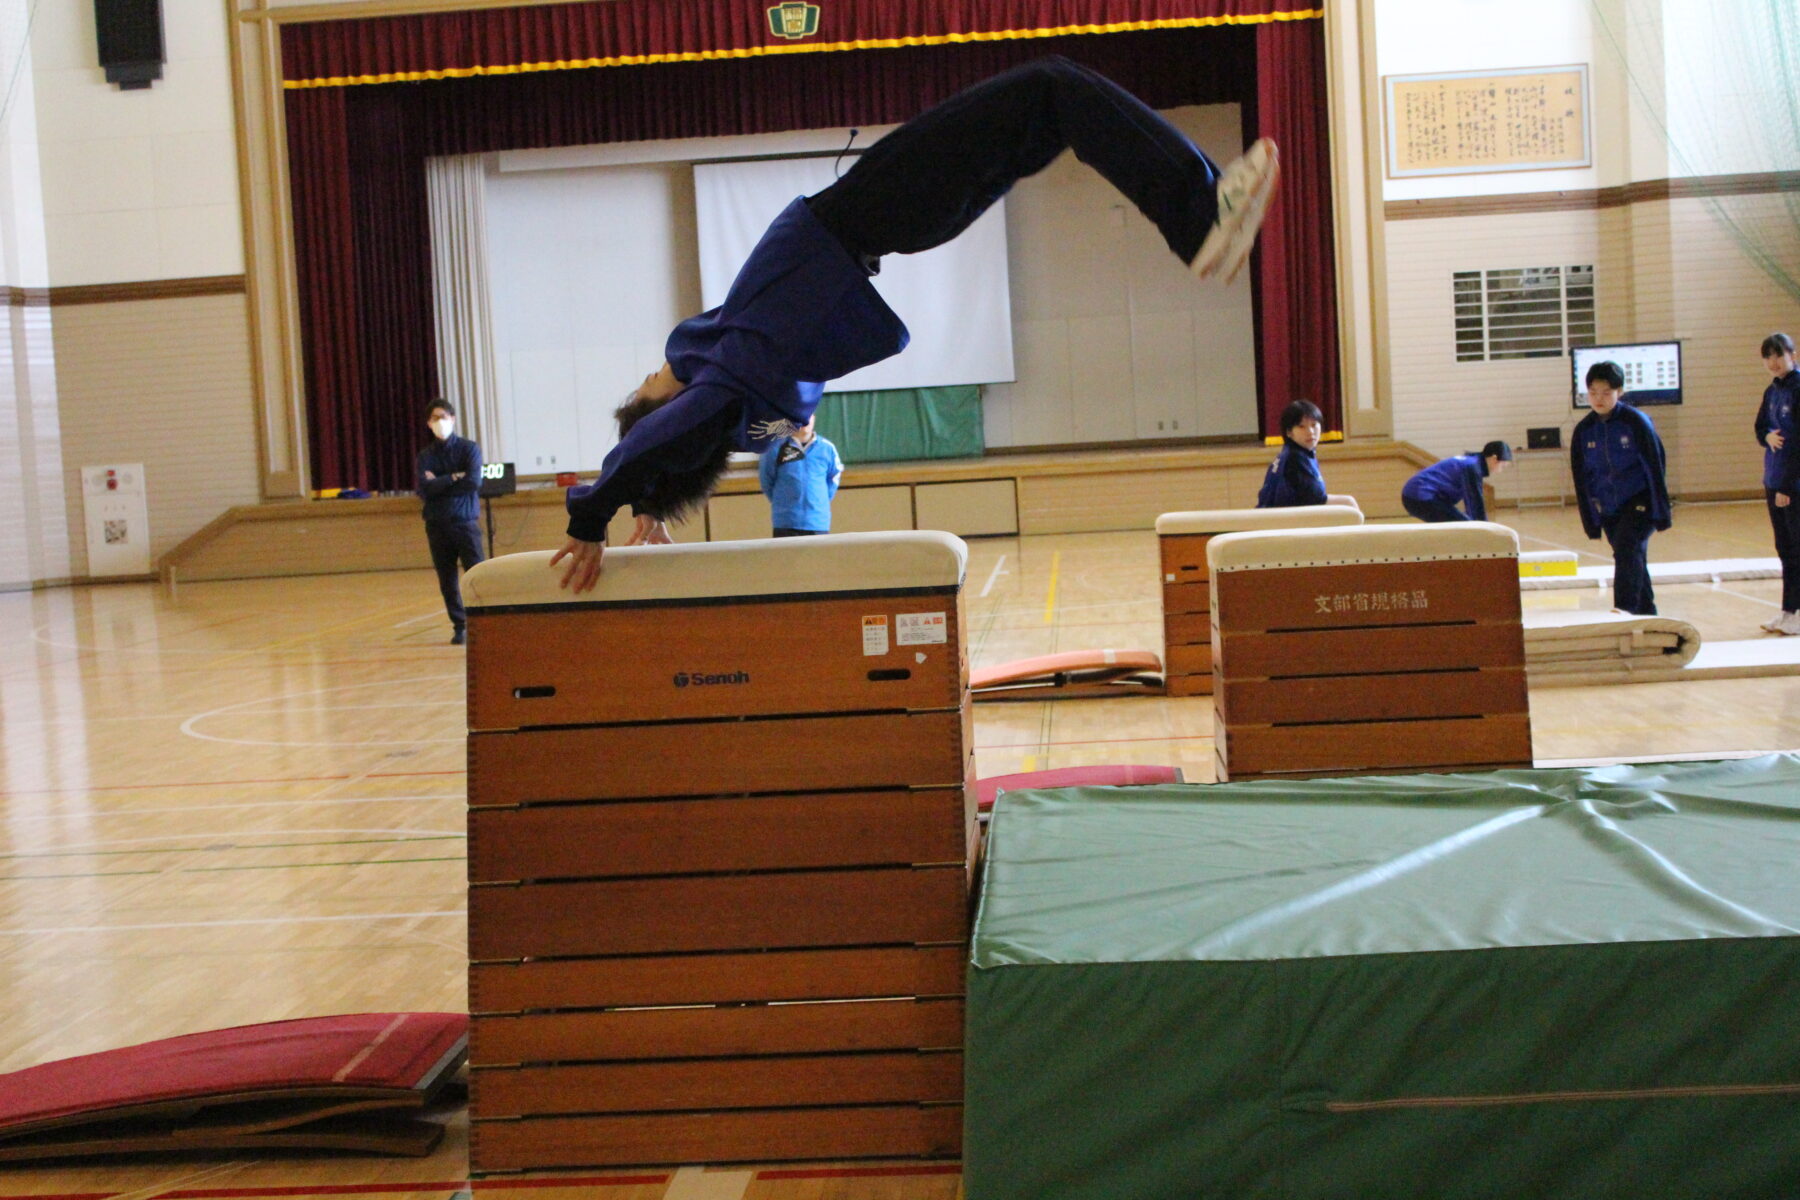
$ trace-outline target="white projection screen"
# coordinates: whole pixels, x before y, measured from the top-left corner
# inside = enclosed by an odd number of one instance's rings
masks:
[[[1016,378],[1014,372],[1004,204],[1002,200],[954,241],[923,254],[886,256],[873,284],[911,331],[912,341],[904,353],[827,384],[830,391],[854,391],[1007,382]],[[827,188],[835,177],[831,156],[695,164],[694,170],[698,247],[703,303],[709,309],[721,303],[733,278],[770,222],[795,198]]]

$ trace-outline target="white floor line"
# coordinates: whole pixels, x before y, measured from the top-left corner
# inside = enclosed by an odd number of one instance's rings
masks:
[[[332,916],[256,918],[204,921],[126,924],[62,927],[0,928],[0,936],[31,936],[52,934],[107,933],[157,929],[177,929],[265,925],[293,925],[355,921],[411,919],[438,917],[465,917],[465,910],[459,910],[372,914],[349,914]]]
[[[418,616],[396,623],[392,628],[401,628],[440,616],[441,614],[436,608]]]
[[[996,562],[992,571],[979,595],[984,598],[989,594],[998,576],[1003,573],[1002,569],[1007,555],[1003,552]]]
[[[755,1173],[750,1171],[709,1170],[695,1166],[682,1166],[676,1170],[662,1200],[740,1200],[747,1192]]]
[[[36,822],[88,822],[100,819],[227,810],[298,807],[308,805],[390,804],[412,802],[461,801],[466,799],[465,793],[441,793],[437,794],[385,797],[312,797],[288,800],[223,803],[200,805],[108,810],[87,810],[79,813],[63,812],[8,815],[0,819],[6,826]]]
[[[1767,600],[1747,595],[1732,589],[1715,580],[1713,586],[1716,591],[1758,604],[1780,610],[1781,606],[1780,602]]]

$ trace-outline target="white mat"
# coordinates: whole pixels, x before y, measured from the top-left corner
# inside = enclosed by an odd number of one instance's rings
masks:
[[[1536,687],[1563,687],[1800,675],[1800,638],[1773,636],[1698,644],[1697,637],[1668,652],[1665,625],[1686,625],[1668,618],[1639,618],[1597,613],[1527,613],[1526,640],[1528,679]],[[1614,633],[1611,660],[1584,658],[1599,648],[1593,638],[1610,621],[1625,623],[1655,622],[1636,637],[1635,652],[1625,656],[1620,650],[1633,648],[1629,634],[1622,644]]]
[[[1650,563],[1652,583],[1715,583],[1726,580],[1779,578],[1781,574],[1780,559],[1769,557]],[[1609,589],[1613,581],[1613,566],[1607,565],[1579,567],[1575,575],[1531,577],[1520,580],[1523,590],[1543,590],[1576,588]]]
[[[1577,679],[1584,684],[1630,682],[1647,670],[1666,676],[1681,674],[1701,649],[1699,633],[1690,623],[1666,617],[1642,617],[1606,612],[1578,611],[1574,612],[1528,612],[1524,614],[1526,665],[1531,684],[1542,686],[1556,684],[1562,676]]]

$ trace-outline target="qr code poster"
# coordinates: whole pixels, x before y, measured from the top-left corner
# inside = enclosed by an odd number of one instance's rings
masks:
[[[103,532],[104,540],[107,545],[121,545],[129,542],[129,521],[122,519],[108,519],[104,521]]]

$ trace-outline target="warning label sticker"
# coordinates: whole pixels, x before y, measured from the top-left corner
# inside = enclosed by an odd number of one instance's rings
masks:
[[[945,644],[947,639],[947,621],[945,612],[929,612],[927,613],[898,614],[896,624],[896,640],[898,645]]]
[[[863,616],[862,621],[863,655],[867,656],[882,655],[888,653],[890,645],[888,616],[884,615]]]

